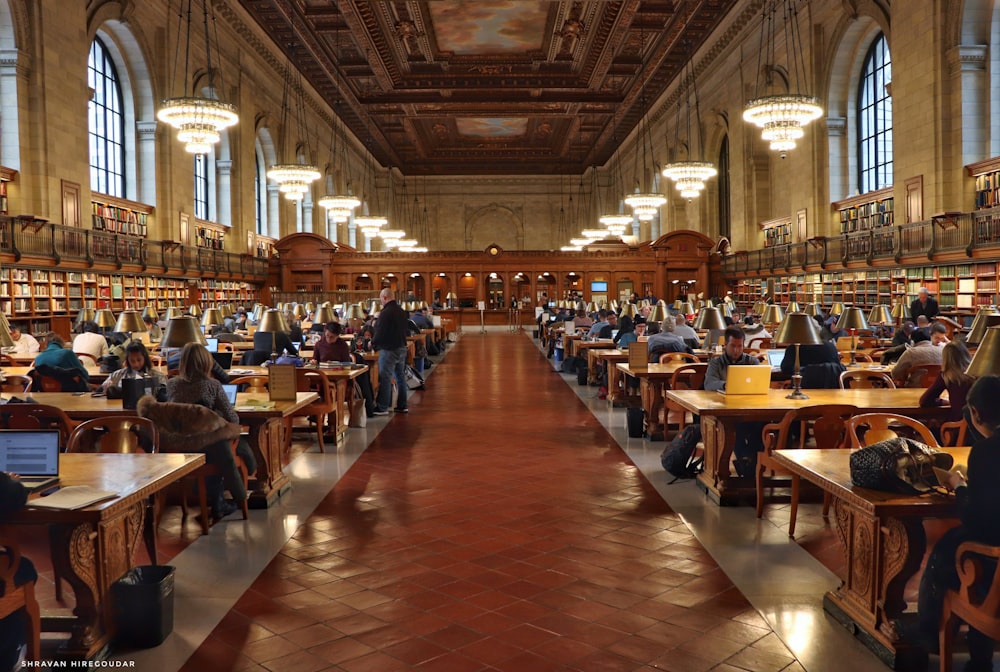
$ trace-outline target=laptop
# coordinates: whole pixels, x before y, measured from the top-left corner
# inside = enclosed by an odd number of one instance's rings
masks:
[[[235,353],[230,351],[231,352],[211,352],[211,355],[219,366],[225,370],[232,368],[233,358]]]
[[[212,338],[206,338],[206,349],[211,353],[217,353],[218,351],[219,339],[214,337]]]
[[[779,371],[785,355],[785,349],[768,349],[766,352],[769,363],[773,371]]]
[[[727,370],[726,389],[719,392],[726,395],[767,395],[770,385],[771,367],[767,365],[730,365]]]
[[[226,394],[230,405],[235,406],[237,397],[238,387],[236,384],[223,384],[222,387]]]
[[[59,430],[0,430],[0,471],[19,474],[21,483],[31,491],[36,491],[57,483],[59,479]]]

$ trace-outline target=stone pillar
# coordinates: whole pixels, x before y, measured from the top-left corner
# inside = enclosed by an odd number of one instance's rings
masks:
[[[152,205],[156,205],[156,172],[154,168],[156,164],[156,134],[158,121],[136,121],[137,145],[136,165],[137,169],[136,200],[140,202]]]
[[[849,150],[846,137],[847,129],[847,117],[827,116],[826,121],[828,136],[828,144],[830,176],[830,199],[837,200],[844,198],[854,192],[851,188],[852,177],[856,172],[854,164],[856,160],[855,153]]]
[[[301,218],[298,230],[301,232],[313,233],[314,226],[313,219],[313,204],[310,193],[305,196],[301,202]]]
[[[216,221],[220,224],[227,226],[232,227],[232,213],[231,200],[232,196],[231,179],[233,161],[229,160],[215,160],[217,180],[217,217]]]
[[[959,94],[956,98],[961,101],[961,110],[950,110],[957,122],[956,126],[961,134],[961,164],[966,165],[989,157],[988,137],[990,84],[987,69],[988,45],[959,45],[948,50],[947,56],[955,92]]]
[[[19,150],[22,145],[20,138],[20,118],[18,104],[19,100],[26,104],[28,98],[18,95],[19,88],[27,95],[26,87],[28,78],[27,55],[15,49],[0,51],[0,165],[21,171]],[[26,86],[19,87],[19,79]]]
[[[268,203],[267,208],[267,235],[272,238],[277,239],[281,239],[280,216],[280,192],[278,186],[272,182],[268,181],[266,186]]]

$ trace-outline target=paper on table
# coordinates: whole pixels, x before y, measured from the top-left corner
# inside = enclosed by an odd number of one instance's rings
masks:
[[[27,505],[31,507],[37,507],[69,510],[83,508],[97,502],[108,499],[115,498],[119,496],[116,492],[100,490],[89,486],[65,486],[49,496],[35,498],[28,501]]]

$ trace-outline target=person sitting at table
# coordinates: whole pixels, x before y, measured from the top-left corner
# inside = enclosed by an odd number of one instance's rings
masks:
[[[689,347],[696,349],[701,347],[701,341],[696,332],[688,323],[686,316],[680,314],[674,315],[675,323],[674,333],[685,341]]]
[[[936,322],[930,326],[929,332],[932,344],[936,347],[942,347],[951,341],[947,336],[947,327],[943,324]]]
[[[691,349],[679,336],[674,333],[676,322],[673,317],[667,316],[660,324],[660,332],[649,337],[647,344],[648,362],[657,363],[661,354],[676,352],[681,353],[690,353]]]
[[[908,345],[912,343],[911,338],[912,334],[915,329],[915,324],[911,321],[907,320],[896,332],[893,337],[891,344],[892,347],[896,347],[902,345]]]
[[[743,352],[746,335],[740,327],[730,326],[724,330],[725,344],[721,355],[713,358],[709,361],[705,378],[704,389],[708,391],[721,391],[725,390],[729,367],[735,365],[760,365],[759,359]],[[738,476],[749,476],[753,474],[757,459],[757,453],[763,450],[762,432],[765,422],[742,422],[736,424],[735,433],[734,462]]]
[[[632,343],[637,342],[637,336],[635,332],[635,326],[632,317],[626,315],[621,318],[618,332],[613,339],[618,348],[623,349],[627,348]]]
[[[239,424],[239,417],[230,403],[221,383],[211,376],[215,361],[205,347],[197,343],[187,343],[179,355],[178,375],[167,381],[167,400],[171,402],[196,404],[207,407],[228,422]],[[213,517],[222,518],[236,510],[238,504],[247,499],[247,493],[228,444],[226,449],[206,452],[206,462],[218,464],[223,471],[222,481],[207,484],[207,495],[213,509]],[[241,439],[237,447],[237,453],[243,460],[250,475],[256,472],[256,459],[246,440]],[[233,502],[223,499],[223,482],[233,497]]]
[[[159,387],[166,384],[166,377],[160,372],[153,368],[149,354],[144,344],[138,341],[132,341],[125,349],[124,366],[110,374],[99,389],[105,392],[110,388],[120,388],[122,379],[136,379],[150,377],[154,379],[154,388],[159,389]]]
[[[618,315],[610,310],[607,319],[607,325],[601,328],[597,333],[596,339],[613,339],[613,332],[618,329]]]
[[[802,377],[802,387],[806,389],[839,389],[839,376],[846,369],[841,362],[839,351],[833,341],[828,340],[819,345],[799,345],[799,355],[800,373]],[[781,371],[786,377],[794,374],[796,351],[796,345],[788,345],[781,363]]]
[[[958,589],[960,584],[956,563],[957,548],[965,541],[974,541],[989,545],[1000,545],[1000,518],[995,514],[1000,508],[1000,488],[995,487],[1000,475],[1000,407],[995,401],[1000,397],[1000,376],[984,376],[973,383],[967,398],[971,423],[984,439],[974,444],[968,456],[967,475],[952,471],[946,487],[954,490],[961,523],[944,533],[932,549],[920,582],[916,642],[932,653],[937,653],[945,591]],[[970,660],[963,669],[967,672],[992,672],[994,642],[970,626],[967,639]],[[901,630],[906,631],[906,623],[902,623]]]
[[[922,387],[919,376],[911,377],[910,372],[918,369],[923,365],[940,365],[942,361],[942,349],[933,346],[928,334],[918,329],[912,333],[913,346],[906,350],[900,357],[893,368],[892,375],[897,387]]]
[[[147,331],[149,335],[150,342],[157,343],[162,340],[162,331],[158,324],[153,320],[151,316],[146,316],[142,318],[147,328]]]
[[[946,421],[960,421],[963,417],[963,411],[968,393],[975,379],[965,373],[971,360],[971,355],[962,341],[952,341],[943,346],[941,350],[941,369],[931,386],[926,389],[920,399],[920,406],[925,407],[939,405],[949,405],[949,412]],[[941,395],[946,389],[948,393],[948,400],[942,399]]]
[[[87,354],[98,360],[109,353],[109,347],[106,338],[98,332],[98,327],[96,323],[92,321],[85,321],[82,326],[83,331],[74,338],[72,348],[73,352]]]
[[[89,371],[73,351],[65,347],[65,342],[60,335],[54,332],[48,332],[44,338],[46,346],[34,359],[34,367],[48,366],[69,369],[79,373],[85,381],[89,379]]]
[[[588,338],[597,338],[599,333],[604,327],[609,326],[609,311],[605,309],[600,309],[598,313],[597,321],[593,322],[586,334]],[[572,320],[573,318],[566,316],[567,320]],[[569,324],[574,324],[570,321]]]
[[[37,340],[30,334],[22,331],[20,325],[15,323],[10,325],[10,334],[14,344],[10,354],[23,355],[34,355],[39,352],[40,346]]]
[[[23,607],[0,620],[0,670],[21,670],[27,644],[25,636],[28,616]],[[6,523],[11,516],[26,504],[28,493],[27,488],[17,480],[17,476],[0,471],[0,524]],[[22,555],[14,572],[14,580],[15,588],[37,581],[38,575],[33,563]],[[0,594],[5,593],[6,587],[0,582]]]
[[[212,360],[210,375],[221,384],[227,384],[231,381],[228,373],[209,353]],[[172,351],[166,359],[166,366],[168,371],[175,371],[180,369],[180,362],[183,352],[182,350],[178,349]],[[250,353],[254,351],[246,351]]]
[[[254,346],[253,351],[266,352],[269,356],[272,352],[276,352],[279,356],[283,354],[288,354],[294,357],[299,355],[297,350],[287,332],[282,331],[272,332],[263,332],[258,330],[254,333],[253,340]],[[301,340],[301,331],[299,340]]]
[[[326,324],[323,337],[313,347],[312,361],[318,364],[324,362],[352,362],[350,348],[347,342],[340,338],[343,328],[338,322],[330,322]]]
[[[594,325],[594,320],[590,318],[584,309],[578,309],[573,320],[574,327],[584,327],[588,329]]]

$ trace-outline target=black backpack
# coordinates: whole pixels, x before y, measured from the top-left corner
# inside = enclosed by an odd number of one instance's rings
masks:
[[[661,455],[661,463],[664,469],[675,478],[670,482],[671,484],[681,479],[692,479],[703,470],[704,457],[692,459],[697,445],[702,439],[700,425],[696,423],[687,426],[668,443]]]

